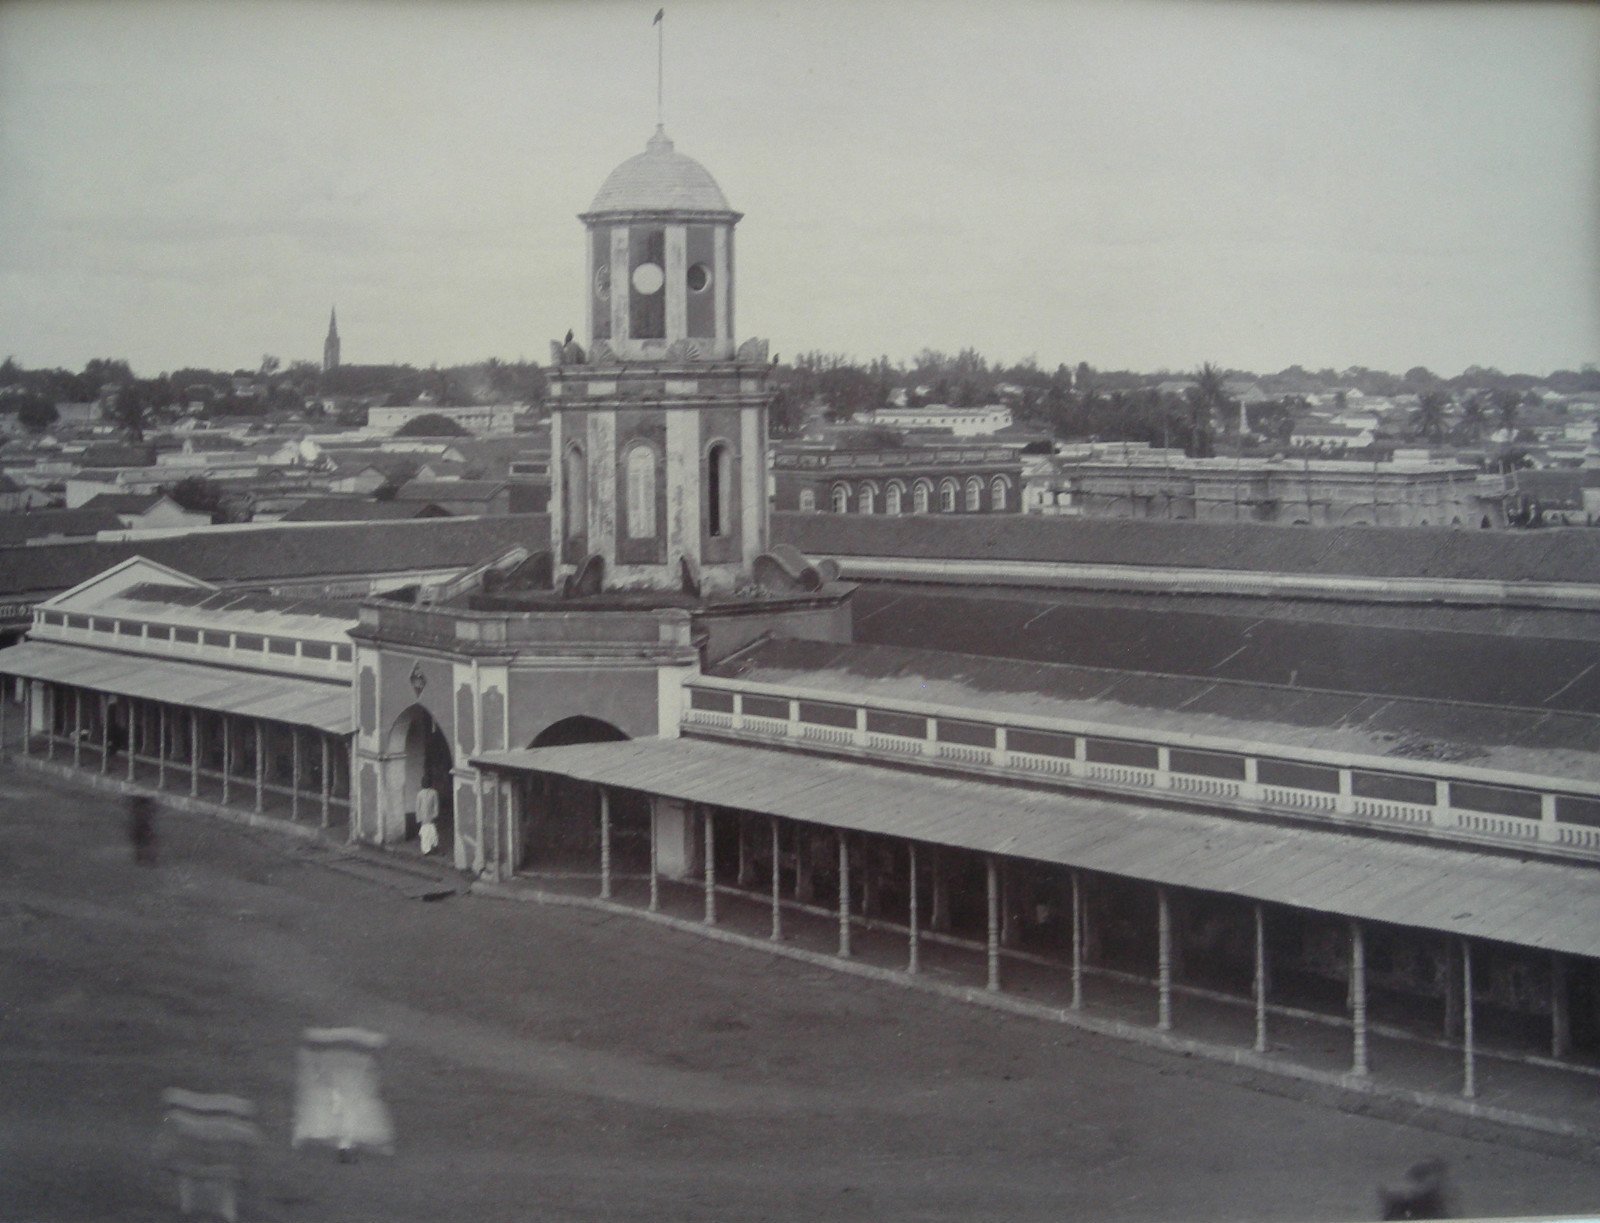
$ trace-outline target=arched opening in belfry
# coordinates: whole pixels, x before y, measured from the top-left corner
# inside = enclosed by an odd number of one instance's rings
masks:
[[[385,788],[386,802],[398,804],[398,809],[388,815],[404,815],[404,839],[413,841],[419,837],[418,796],[426,787],[437,795],[438,815],[435,825],[439,841],[438,852],[447,858],[452,856],[454,848],[454,802],[453,757],[447,736],[432,715],[421,704],[413,704],[403,711],[391,726],[385,747],[394,772]]]

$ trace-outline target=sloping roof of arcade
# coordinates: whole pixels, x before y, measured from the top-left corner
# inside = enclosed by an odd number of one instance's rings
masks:
[[[302,726],[342,735],[352,733],[353,722],[349,684],[258,673],[29,640],[0,652],[0,674],[59,683],[94,691]]]
[[[1346,916],[1589,956],[1600,954],[1600,872],[1588,867],[1224,818],[1122,801],[930,775],[783,750],[692,738],[646,739],[488,753],[473,762],[494,769],[550,773],[593,783],[850,830],[1050,863]]]

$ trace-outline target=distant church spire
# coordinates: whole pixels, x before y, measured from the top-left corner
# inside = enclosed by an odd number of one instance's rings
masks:
[[[337,328],[336,306],[330,311],[330,323],[324,345],[323,366],[324,373],[340,367],[340,341]]]

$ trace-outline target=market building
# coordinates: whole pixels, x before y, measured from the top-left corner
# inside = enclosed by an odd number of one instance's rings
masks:
[[[37,605],[28,642],[0,653],[0,673],[24,680],[28,756],[248,806],[345,827],[350,839],[415,853],[416,794],[438,791],[448,860],[485,885],[555,892],[877,970],[906,982],[934,981],[1037,1014],[1351,1089],[1383,1079],[1393,1041],[1432,1051],[1444,1069],[1414,1090],[1421,1103],[1475,1098],[1500,1064],[1549,1070],[1554,1094],[1591,1091],[1600,1060],[1600,701],[1580,676],[1535,675],[1544,697],[1469,701],[1424,686],[1470,662],[1446,631],[1427,639],[1432,667],[1379,688],[1223,679],[1121,667],[1108,655],[1072,663],[1005,656],[1014,633],[936,593],[918,606],[964,644],[922,649],[866,639],[850,564],[774,541],[766,494],[771,362],[764,341],[737,338],[733,211],[712,176],[657,130],[643,152],[618,166],[583,215],[588,339],[553,345],[550,515],[522,520],[523,538],[349,608],[238,594],[135,557]],[[970,581],[995,580],[982,555],[1019,527],[1050,556],[1076,522],[791,515],[819,530],[861,532],[904,551],[907,532],[965,533]],[[1369,601],[1419,623],[1433,596],[1427,571],[1367,579],[1324,570],[1303,597],[1339,601],[1351,642],[1376,645],[1393,627],[1351,611]],[[1581,644],[1600,586],[1558,574],[1499,595]],[[1171,528],[1132,579],[1167,597],[1203,524],[1095,524]],[[1262,625],[1289,614],[1264,536],[1254,536]],[[1040,577],[1064,588],[1104,580],[1132,551],[1125,533],[1109,555]],[[961,582],[956,565],[933,554],[899,581]],[[1239,573],[1198,569],[1193,593],[1233,598]],[[894,591],[871,609],[874,627],[908,614]]]
[[[1093,443],[1062,447],[1061,453],[1033,464],[1026,480],[1026,512],[1039,514],[1089,517],[1273,523],[1322,527],[1343,526],[1503,528],[1507,525],[1508,482],[1505,476],[1482,473],[1466,463],[1397,457],[1383,462],[1308,457],[1190,458],[1177,451],[1151,448],[1143,443]]]

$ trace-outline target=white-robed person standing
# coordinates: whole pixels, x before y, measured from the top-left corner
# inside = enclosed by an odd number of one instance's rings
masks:
[[[416,802],[416,817],[418,822],[420,849],[423,854],[429,854],[438,848],[439,842],[437,823],[439,815],[439,795],[432,785],[425,781],[418,792]]]

